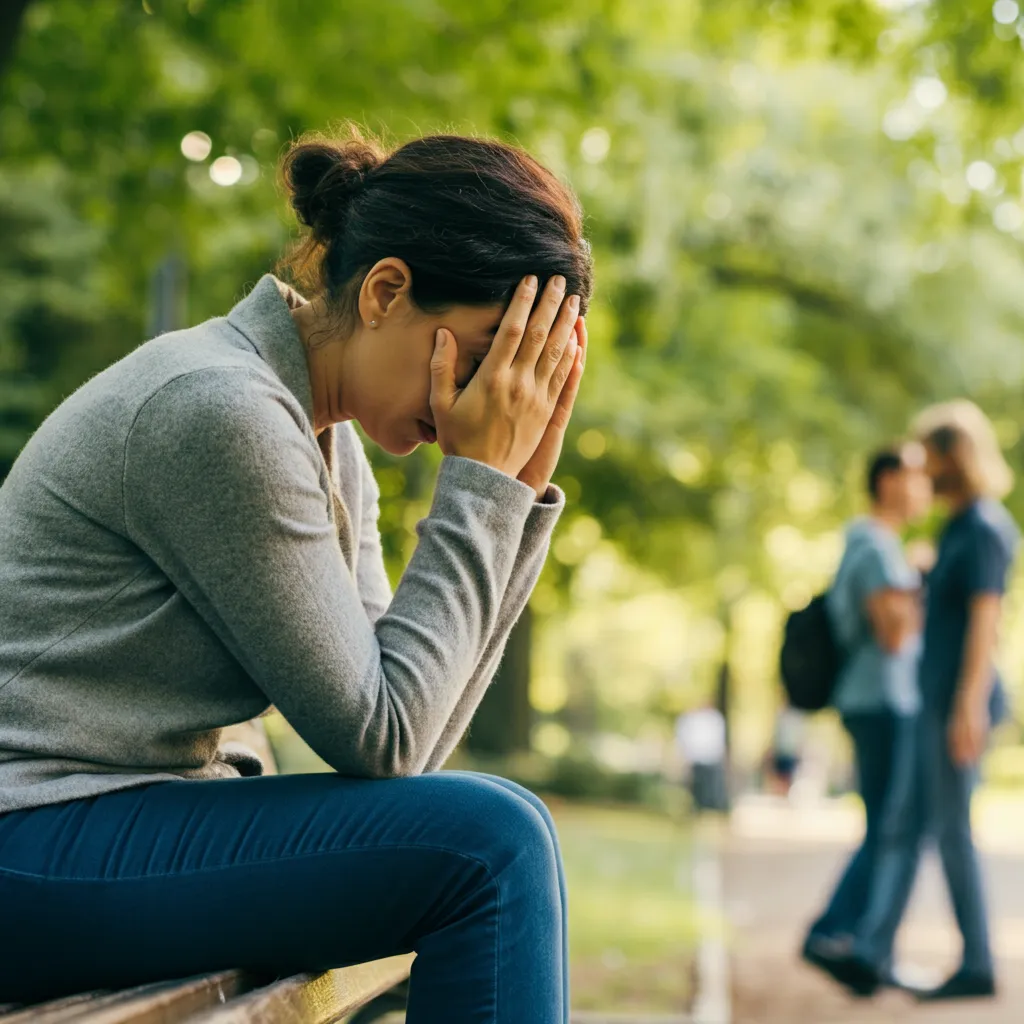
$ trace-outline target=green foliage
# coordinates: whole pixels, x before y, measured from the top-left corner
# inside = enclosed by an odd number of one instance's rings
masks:
[[[14,57],[0,82],[0,230],[9,242],[0,258],[0,473],[39,417],[77,383],[145,338],[150,275],[170,252],[189,263],[188,321],[222,313],[286,246],[293,228],[276,185],[276,159],[294,135],[351,117],[396,139],[437,129],[495,133],[522,142],[578,188],[599,272],[587,379],[559,477],[573,501],[539,598],[549,612],[565,599],[591,554],[606,544],[688,592],[713,617],[751,588],[780,589],[778,529],[793,526],[809,538],[834,528],[856,503],[856,464],[864,450],[898,435],[922,403],[956,393],[974,394],[997,415],[1012,461],[1020,465],[1015,399],[1024,376],[1021,169],[1024,141],[1016,100],[1024,83],[1018,26],[997,23],[990,0],[773,0],[646,0],[407,0],[357,5],[311,0],[36,0],[28,5]],[[396,573],[412,549],[414,523],[425,510],[437,454],[396,461],[375,454],[385,499],[382,520],[389,566]],[[227,188],[210,180],[210,163],[223,156],[238,159],[242,180]],[[213,140],[209,158],[190,162],[179,146],[195,130]]]

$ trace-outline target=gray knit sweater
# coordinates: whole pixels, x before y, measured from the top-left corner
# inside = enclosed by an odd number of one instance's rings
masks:
[[[431,511],[419,526],[419,544],[393,597],[384,570],[377,527],[378,491],[357,434],[348,424],[316,439],[311,426],[312,400],[305,353],[288,309],[293,295],[269,275],[226,317],[154,339],[86,383],[48,418],[26,446],[0,490],[0,813],[88,796],[163,779],[223,779],[254,770],[219,749],[220,730],[277,707],[322,758],[346,776],[387,777],[433,770],[442,765],[466,728],[537,577],[563,500],[555,488],[538,504],[530,488],[480,463],[449,456],[442,463]]]

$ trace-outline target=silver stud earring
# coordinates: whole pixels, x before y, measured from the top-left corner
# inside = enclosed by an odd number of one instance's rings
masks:
[[[376,328],[378,322],[374,319],[370,321],[369,326],[372,328]]]

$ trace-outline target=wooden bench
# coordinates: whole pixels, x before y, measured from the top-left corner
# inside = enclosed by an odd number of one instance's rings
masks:
[[[350,1024],[371,1024],[389,1012],[403,1009],[412,954],[349,967],[318,975],[299,975],[267,983],[238,971],[227,971],[186,980],[152,984],[116,992],[93,992],[26,1007],[0,1006],[0,1024],[238,1024],[334,1024],[345,1019]]]
[[[386,1014],[405,1008],[408,976],[414,955],[410,954],[339,969],[319,975],[299,975],[271,982],[234,970],[177,981],[152,984],[116,992],[91,992],[31,1006],[0,1005],[0,1024],[230,1024],[335,1024],[344,1020],[348,1024],[373,1024]],[[260,721],[234,726],[224,731],[224,739],[240,742],[258,752],[270,774],[277,773],[276,760]]]

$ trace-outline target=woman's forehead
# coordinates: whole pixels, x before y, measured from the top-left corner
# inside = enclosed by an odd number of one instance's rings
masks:
[[[497,303],[489,306],[478,306],[460,305],[453,308],[446,314],[444,319],[455,334],[457,339],[470,343],[478,343],[482,345],[489,345],[500,323],[505,310],[505,303]]]

